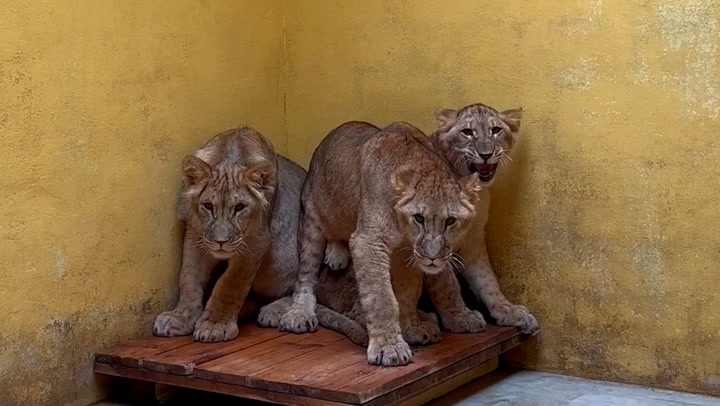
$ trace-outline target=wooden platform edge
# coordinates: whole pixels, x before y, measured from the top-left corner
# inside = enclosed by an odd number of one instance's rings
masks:
[[[447,394],[460,387],[470,382],[494,371],[499,365],[499,356],[486,361],[481,364],[462,373],[450,377],[445,380],[405,398],[398,399],[395,405],[410,406],[420,406]]]
[[[347,404],[296,395],[274,392],[237,385],[194,378],[190,376],[175,375],[166,373],[156,372],[140,368],[125,367],[103,363],[95,362],[95,373],[156,383],[223,394],[243,398],[287,405],[306,406],[347,406]]]
[[[114,366],[100,362],[96,367],[96,373],[126,378],[149,384],[161,384],[223,394],[236,397],[294,406],[349,406],[350,404],[330,401],[297,395],[293,395],[222,383],[195,379],[169,374],[155,372],[142,369]],[[434,399],[441,397],[462,386],[495,370],[499,364],[499,357],[496,356],[470,369],[458,374],[450,376],[432,386],[423,386],[421,390],[397,398],[390,403],[386,403],[390,399],[379,398],[367,405],[398,406],[420,406]]]
[[[408,399],[435,386],[474,369],[494,359],[498,359],[501,354],[517,346],[524,341],[523,336],[516,336],[508,340],[497,344],[481,352],[457,362],[423,377],[415,380],[395,390],[380,396],[369,399],[362,399],[357,403],[363,406],[383,406],[396,404],[404,399]]]
[[[527,337],[519,335],[478,353],[409,383],[391,392],[369,399],[355,399],[350,403],[328,398],[312,397],[316,393],[289,393],[220,382],[193,377],[152,371],[147,369],[108,364],[99,361],[95,361],[95,372],[102,374],[132,379],[217,393],[244,398],[297,406],[337,406],[341,405],[386,406],[404,404],[423,404],[420,400],[428,398],[425,402],[443,395],[472,380],[490,372],[496,368],[499,362],[499,355],[526,341]]]

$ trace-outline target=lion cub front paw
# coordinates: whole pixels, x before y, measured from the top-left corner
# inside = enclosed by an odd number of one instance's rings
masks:
[[[197,316],[192,317],[192,315],[184,315],[180,312],[173,310],[164,312],[157,316],[154,323],[153,332],[156,336],[168,337],[183,336],[192,334]]]
[[[400,366],[407,365],[410,361],[412,357],[412,352],[409,345],[403,339],[400,335],[392,335],[388,336],[370,337],[369,344],[367,351],[367,358],[369,363],[373,365],[386,366]]]
[[[441,337],[441,331],[439,326],[437,323],[422,321],[420,325],[407,327],[403,332],[403,337],[409,345],[427,345],[439,342]]]
[[[280,320],[279,326],[280,330],[300,334],[308,332],[313,332],[317,330],[318,322],[317,315],[313,312],[302,309],[293,308],[283,315]]]
[[[203,315],[198,321],[195,328],[194,336],[194,340],[207,343],[229,341],[237,337],[239,333],[238,325],[236,320],[222,321],[214,321],[210,319],[208,315]]]
[[[539,330],[538,322],[525,306],[508,304],[504,304],[502,305],[496,305],[489,308],[490,315],[495,319],[497,324],[501,326],[510,326],[519,327],[524,334],[536,335]]]
[[[441,315],[442,324],[445,329],[453,333],[476,333],[484,331],[488,325],[480,312],[472,310],[466,308],[460,311],[452,312],[448,312]]]

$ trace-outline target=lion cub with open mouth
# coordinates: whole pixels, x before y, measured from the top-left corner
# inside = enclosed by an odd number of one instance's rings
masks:
[[[314,331],[317,327],[315,287],[327,244],[349,241],[354,271],[369,338],[367,353],[370,364],[389,366],[406,365],[413,354],[403,337],[399,320],[400,311],[391,281],[391,257],[407,250],[412,252],[410,259],[417,269],[428,275],[444,275],[454,279],[452,272],[447,270],[457,241],[462,237],[475,215],[475,203],[481,189],[480,181],[476,173],[456,180],[449,165],[433,151],[429,140],[421,131],[406,123],[395,123],[382,130],[368,123],[351,122],[342,125],[328,134],[314,152],[302,196],[302,213],[299,231],[300,265],[291,308],[280,320],[280,329],[300,333]],[[411,307],[415,312],[417,301]]]

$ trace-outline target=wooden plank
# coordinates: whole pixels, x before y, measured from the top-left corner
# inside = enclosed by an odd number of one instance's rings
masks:
[[[130,368],[95,362],[95,372],[102,374],[128,378],[137,380],[160,383],[175,386],[224,394],[237,397],[293,406],[349,406],[345,404],[299,396],[267,391],[235,385],[201,379],[196,379],[191,376],[183,376],[156,372],[140,368]]]
[[[312,382],[320,382],[335,379],[336,372],[356,364],[367,365],[367,357],[365,348],[357,345],[348,340],[342,340],[311,353],[301,355],[269,369],[260,370],[247,376],[245,382],[247,386],[268,390],[295,394],[305,396],[316,396],[316,391],[312,386]],[[342,399],[343,402],[352,402],[358,400],[354,396],[348,395],[343,392],[337,392],[334,400]]]
[[[443,334],[443,344],[417,348],[412,363],[404,367],[396,368],[389,368],[361,369],[351,373],[345,378],[341,378],[331,383],[327,389],[334,389],[347,392],[352,391],[358,395],[360,403],[364,403],[427,375],[435,372],[463,360],[469,360],[477,365],[478,361],[471,358],[475,355],[481,353],[502,342],[520,336],[520,332],[514,328],[505,328],[493,326],[489,326],[485,332],[478,334]],[[489,358],[485,356],[483,361]]]
[[[271,369],[261,370],[249,375],[243,383],[249,387],[320,398],[344,403],[361,404],[397,389],[404,385],[487,349],[501,341],[510,339],[519,335],[519,330],[512,328],[500,328],[492,326],[486,332],[478,334],[445,334],[442,343],[416,349],[412,364],[403,367],[381,368],[367,364],[364,348],[340,342],[328,347],[321,353],[314,353],[315,359],[300,357]],[[320,372],[321,368],[328,369],[325,373]],[[330,355],[333,351],[340,355]]]
[[[144,358],[158,355],[193,343],[193,338],[190,336],[167,338],[154,337],[136,340],[96,353],[95,358],[96,362],[134,368],[139,368],[143,366]]]
[[[497,344],[494,346],[473,356],[441,369],[439,369],[419,379],[398,388],[381,396],[377,397],[370,401],[361,402],[363,406],[384,406],[397,403],[412,397],[416,394],[433,387],[443,382],[472,369],[479,365],[483,364],[489,360],[496,358],[504,351],[517,345],[522,341],[521,337],[517,336],[505,342]]]
[[[246,380],[247,376],[257,372],[281,367],[283,363],[296,357],[311,353],[313,354],[324,347],[342,341],[349,341],[343,335],[321,328],[317,332],[310,334],[288,334],[276,339],[241,350],[220,358],[196,366],[193,374],[195,378],[204,379],[239,385],[247,385]],[[314,363],[326,364],[322,358],[315,358]]]
[[[335,372],[332,380],[326,380],[318,379],[305,382],[306,387],[311,388],[312,395],[324,399],[358,404],[367,402],[433,372],[478,353],[496,344],[501,341],[508,340],[520,334],[518,330],[513,328],[489,326],[487,331],[479,334],[444,334],[442,343],[415,349],[412,363],[403,367],[381,368],[365,363],[355,364]]]
[[[170,373],[180,375],[191,375],[196,365],[219,358],[231,353],[238,351],[269,341],[277,340],[286,334],[273,329],[259,328],[253,324],[249,323],[240,326],[238,338],[228,342],[210,343],[195,342],[169,351],[144,357],[143,367],[156,372]]]

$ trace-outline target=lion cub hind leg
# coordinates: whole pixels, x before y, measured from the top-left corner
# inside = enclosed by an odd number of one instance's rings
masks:
[[[319,323],[320,326],[342,334],[349,338],[355,344],[365,347],[368,345],[368,335],[366,330],[357,322],[344,315],[322,305],[318,304],[316,309]],[[279,300],[263,307],[258,318],[258,324],[264,327],[277,327],[280,319],[286,312],[290,310],[291,298],[287,297]]]
[[[324,262],[331,270],[336,271],[347,269],[350,261],[350,252],[346,244],[341,241],[328,241],[325,251],[325,257]]]
[[[317,314],[320,326],[337,332],[346,336],[355,344],[365,347],[368,345],[368,336],[366,330],[357,322],[344,315],[319,304],[317,306]],[[281,317],[290,310],[292,302],[292,297],[286,297],[277,300],[263,307],[260,311],[257,322],[260,326],[274,328],[279,325]]]
[[[312,206],[306,206],[299,227],[299,265],[297,279],[292,298],[292,305],[289,311],[281,317],[279,325],[280,330],[299,334],[317,331],[318,321],[315,309],[317,300],[315,291],[326,245],[326,241],[318,222],[313,213]]]

